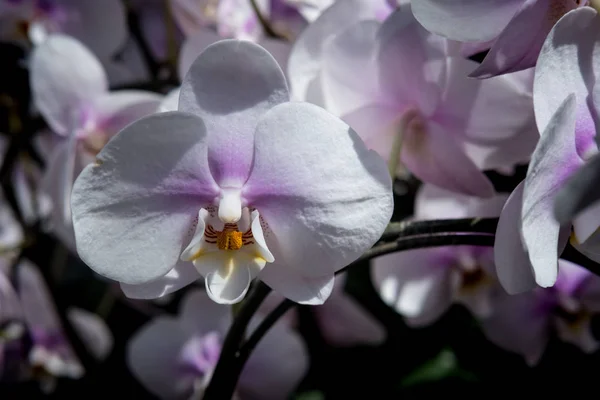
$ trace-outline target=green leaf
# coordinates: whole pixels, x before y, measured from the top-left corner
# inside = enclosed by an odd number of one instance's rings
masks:
[[[319,391],[314,390],[316,391],[309,391],[300,393],[295,396],[293,400],[324,400],[325,398],[323,394]]]
[[[449,378],[457,378],[468,381],[473,381],[477,379],[474,374],[461,368],[458,364],[455,354],[449,349],[444,349],[433,359],[428,361],[404,378],[399,385],[406,387],[443,380]]]

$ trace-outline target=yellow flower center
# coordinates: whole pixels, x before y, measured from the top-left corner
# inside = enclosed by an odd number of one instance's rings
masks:
[[[243,245],[243,236],[242,232],[235,230],[231,230],[225,229],[222,231],[217,233],[217,245],[220,250],[239,250]]]
[[[216,244],[219,250],[239,250],[245,245],[249,245],[255,243],[250,229],[244,233],[238,230],[238,227],[236,223],[226,223],[222,231],[217,231],[210,225],[206,225],[205,236],[205,240],[207,243]]]

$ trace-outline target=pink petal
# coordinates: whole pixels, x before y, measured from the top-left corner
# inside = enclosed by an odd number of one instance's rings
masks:
[[[68,135],[70,129],[74,128],[75,114],[85,103],[90,102],[96,97],[106,92],[108,87],[106,75],[98,59],[86,48],[79,42],[69,36],[55,34],[35,49],[31,57],[31,86],[35,104],[44,117],[55,132],[62,135]]]
[[[483,61],[470,75],[471,77],[486,78],[529,68],[535,65],[545,39],[557,20],[565,13],[577,7],[576,2],[570,1],[549,2],[542,0],[526,0],[509,23],[500,34]]]
[[[554,199],[558,190],[566,177],[582,163],[576,152],[574,133],[575,129],[575,95],[571,94],[563,103],[549,123],[532,157],[525,181],[523,193],[522,224],[523,239],[533,266],[536,282],[543,287],[552,286],[556,281],[558,270],[558,257],[566,245],[570,231],[570,225],[561,226],[554,217],[553,212]]]
[[[491,197],[494,193],[493,185],[466,155],[457,138],[445,131],[434,123],[430,123],[423,129],[410,129],[405,132],[403,141],[402,156],[402,161],[413,174],[424,181],[455,192],[473,196],[486,197]]]
[[[274,106],[289,100],[287,84],[283,73],[271,55],[262,47],[247,41],[223,40],[206,48],[191,66],[182,84],[178,110],[196,114],[203,118],[207,128],[209,151],[208,157],[212,173],[217,183],[222,186],[239,187],[246,181],[252,163],[254,134],[259,118]]]

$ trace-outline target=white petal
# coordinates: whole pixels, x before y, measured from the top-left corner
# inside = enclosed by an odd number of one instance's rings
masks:
[[[276,106],[261,120],[256,133],[254,166],[243,193],[249,205],[259,210],[269,229],[265,239],[276,261],[268,267],[309,277],[329,278],[333,273],[356,259],[378,239],[388,223],[392,210],[391,181],[384,162],[378,155],[366,149],[359,137],[343,122],[318,107],[305,103],[291,103]]]
[[[96,97],[106,92],[108,87],[107,78],[101,64],[91,52],[75,39],[62,35],[53,35],[49,39],[35,49],[31,57],[31,86],[35,104],[52,128],[59,134],[66,135],[71,127],[75,117],[74,113],[87,102],[91,102]]]
[[[338,1],[324,11],[322,15],[313,23],[308,26],[297,39],[292,49],[288,63],[288,74],[294,98],[305,101],[307,100],[309,88],[318,76],[320,69],[325,46],[330,39],[347,28],[362,20],[370,20],[375,19],[376,1],[347,0],[345,1]]]
[[[549,122],[533,155],[526,177],[523,192],[522,225],[523,239],[533,266],[536,282],[543,287],[552,286],[556,281],[558,270],[558,257],[566,244],[570,230],[570,225],[561,226],[555,219],[553,208],[554,199],[564,177],[578,160],[575,145],[575,95],[571,94],[563,103]]]
[[[495,38],[507,24],[518,9],[523,0],[420,0],[412,2],[413,12],[420,23],[430,31],[454,40],[469,42],[470,41],[486,41]]]
[[[112,279],[129,284],[147,283],[165,275],[177,265],[181,252],[190,241],[194,222],[199,208],[211,204],[219,191],[208,168],[206,137],[202,120],[193,115],[176,112],[156,114],[142,119],[124,129],[107,144],[98,155],[98,162],[86,167],[75,183],[72,194],[72,213],[78,252],[83,261],[100,274]]]
[[[600,76],[600,49],[600,18],[592,7],[583,7],[565,14],[556,24],[549,34],[543,46],[538,59],[535,72],[534,95],[534,103],[536,119],[540,132],[544,131],[565,98],[571,93],[576,94],[578,104],[584,104],[593,89],[595,77]]]
[[[126,362],[135,377],[152,393],[163,398],[175,398],[189,393],[194,382],[192,377],[181,374],[179,361],[178,357],[186,341],[191,335],[183,330],[179,321],[171,317],[161,317],[153,320],[141,328],[128,342]]]
[[[510,294],[514,294],[532,290],[536,285],[533,273],[533,267],[523,243],[521,231],[521,213],[524,182],[521,182],[512,193],[506,202],[501,213],[496,232],[494,247],[494,257],[498,279],[505,290]]]
[[[67,312],[69,320],[88,349],[98,360],[103,360],[109,355],[113,347],[113,337],[111,331],[104,321],[97,315],[86,310],[77,308],[70,308]]]
[[[236,40],[222,40],[206,48],[191,66],[182,83],[179,104],[179,110],[193,113],[203,118],[207,128],[209,145],[209,157],[213,174],[217,182],[223,187],[240,187],[246,179],[252,164],[252,147],[256,125],[263,114],[276,105],[290,100],[287,85],[283,72],[273,58],[265,49],[251,42]]]

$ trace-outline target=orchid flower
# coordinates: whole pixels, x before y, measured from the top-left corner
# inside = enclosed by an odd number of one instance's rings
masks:
[[[531,94],[523,90],[522,77],[509,75],[485,81],[468,79],[465,72],[473,63],[453,55],[450,42],[426,32],[413,17],[409,4],[400,7],[381,24],[374,20],[366,20],[352,25],[328,41],[327,50],[323,55],[320,83],[326,108],[343,119],[361,135],[367,145],[389,160],[396,140],[402,140],[401,161],[412,173],[425,182],[462,194],[484,197],[494,196],[494,189],[490,182],[465,153],[464,143],[471,142],[491,146],[511,140],[519,142],[535,131]],[[293,55],[290,59],[290,68],[294,61]],[[290,70],[292,82],[296,78]]]
[[[127,362],[135,377],[152,393],[162,399],[187,398],[201,398],[210,380],[219,357],[225,334],[231,322],[231,313],[229,307],[214,303],[203,291],[194,290],[187,293],[177,317],[161,316],[151,321],[134,334],[128,345],[127,352]],[[234,398],[242,400],[247,399],[271,399],[275,400],[287,398],[301,380],[308,367],[308,358],[300,336],[279,322],[261,340],[245,365],[236,388]],[[256,326],[260,319],[251,320],[251,326]]]
[[[261,43],[268,40],[255,10],[250,2],[246,0],[170,0],[171,8],[176,21],[187,37],[192,36],[200,32],[206,32],[208,28],[215,29],[221,38],[232,38],[257,42]],[[257,0],[256,4],[263,17],[268,19],[277,32],[291,38],[295,36],[305,27],[306,23],[296,6],[285,0]]]
[[[5,380],[13,369],[11,365],[20,363],[20,357],[21,340],[25,331],[23,317],[23,313],[18,296],[9,277],[10,269],[13,259],[5,256],[0,258],[0,379]]]
[[[329,299],[322,306],[311,308],[314,315],[322,336],[330,345],[343,347],[347,346],[368,345],[379,345],[385,340],[386,334],[384,327],[351,295],[344,290],[345,275],[338,279]],[[275,309],[283,299],[278,293],[271,292],[259,309],[265,314]],[[284,315],[284,319],[289,326],[294,327],[298,326],[298,316],[296,312],[290,311]]]
[[[599,195],[598,190],[600,157],[595,152],[599,140],[594,122],[600,108],[598,101],[598,87],[595,80],[598,56],[594,48],[600,41],[599,16],[594,11],[582,10],[566,16],[556,28],[556,35],[568,42],[564,49],[548,48],[548,59],[547,80],[551,79],[558,69],[563,67],[576,68],[578,63],[584,63],[590,67],[581,68],[582,72],[574,76],[573,83],[577,85],[575,92],[581,101],[576,128],[576,142],[582,149],[585,162],[565,183],[556,196],[555,211],[559,223],[567,223],[572,220],[575,228],[572,243],[585,254],[596,261],[600,261],[600,250],[598,246],[599,236],[594,233],[600,222],[597,217]],[[580,42],[581,38],[586,38],[586,46]],[[597,144],[590,143],[592,136]],[[588,229],[582,228],[587,221]],[[563,54],[559,59],[558,50]],[[576,73],[574,69],[568,73]],[[540,92],[544,89],[540,85]]]
[[[411,2],[416,19],[429,31],[462,42],[474,42],[479,51],[489,48],[489,52],[481,64],[471,71],[470,77],[486,78],[526,69],[534,66],[546,37],[556,22],[567,12],[588,5],[588,0],[420,0]]]
[[[51,203],[49,197],[45,194],[37,189],[42,179],[42,172],[28,159],[23,158],[16,161],[12,168],[11,181],[17,206],[24,223],[29,224],[33,224],[38,221],[44,220],[50,215],[51,209]],[[0,253],[11,249],[15,249],[22,245],[24,240],[24,234],[23,230],[9,206],[0,195]],[[0,139],[0,152],[6,151],[6,143]]]
[[[48,36],[54,33],[61,33],[75,37],[82,42],[98,57],[106,63],[125,42],[127,37],[127,28],[125,10],[121,0],[48,0],[0,0],[0,14],[1,28],[0,33],[11,38],[26,34],[31,42],[37,45],[41,44]]]
[[[84,262],[99,274],[122,283],[122,287],[128,297],[155,298],[178,289],[204,276],[208,295],[219,303],[236,303],[243,299],[253,278],[257,277],[289,299],[306,304],[322,304],[333,289],[334,272],[354,261],[379,238],[392,214],[391,181],[381,157],[365,148],[356,134],[340,120],[314,105],[290,101],[283,73],[271,55],[261,47],[248,41],[224,40],[210,46],[195,60],[182,85],[178,111],[155,114],[127,126],[102,149],[95,163],[86,167],[75,183],[72,194],[73,220],[78,252]]]
[[[559,272],[555,287],[544,289],[538,288],[532,291],[515,295],[507,295],[496,303],[496,308],[491,317],[483,321],[481,325],[488,339],[502,348],[522,355],[530,366],[537,364],[542,356],[554,332],[561,341],[573,344],[586,353],[591,353],[598,349],[599,343],[592,333],[591,318],[600,311],[600,279],[582,267],[561,259],[559,263]]]
[[[162,96],[150,92],[131,90],[109,92],[106,75],[97,58],[75,39],[61,35],[53,35],[34,50],[31,60],[31,84],[34,103],[54,132],[61,138],[52,150],[44,179],[44,188],[53,202],[55,212],[50,216],[54,231],[70,248],[75,249],[70,212],[70,193],[73,182],[84,166],[93,161],[95,156],[109,139],[126,125],[157,110]]]
[[[385,0],[346,0],[338,1],[324,10],[320,17],[315,20],[303,31],[294,44],[288,62],[288,71],[293,99],[305,101],[324,107],[321,78],[321,71],[323,67],[324,55],[328,50],[329,43],[337,36],[352,25],[364,20],[374,20],[383,21],[393,10]]]
[[[6,252],[17,248],[22,244],[24,237],[23,229],[17,221],[9,206],[2,201],[0,201],[0,253]]]
[[[35,266],[27,261],[22,261],[16,268],[20,306],[21,306],[26,326],[32,341],[32,347],[29,354],[29,362],[34,373],[42,373],[38,377],[42,379],[42,383],[49,385],[48,389],[52,388],[54,379],[59,377],[80,378],[84,373],[84,369],[66,337],[61,324],[51,296],[41,274]],[[97,358],[102,359],[108,354],[112,347],[112,336],[102,320],[93,314],[81,310],[70,312],[69,319],[73,321],[75,330],[79,333],[84,343]]]
[[[493,313],[496,297],[500,289],[494,270],[492,249],[480,247],[462,246],[416,249],[388,255],[375,259],[372,269],[373,281],[383,301],[405,317],[408,324],[412,326],[423,326],[434,322],[454,303],[464,304],[477,318],[484,318]],[[492,217],[498,216],[506,199],[505,195],[498,195],[489,199],[483,199],[455,194],[431,185],[424,185],[417,194],[414,219],[421,220],[445,218]]]
[[[554,204],[557,194],[576,171],[589,168],[597,151],[597,146],[594,140],[596,132],[594,120],[596,111],[589,101],[596,74],[600,72],[593,60],[592,46],[581,46],[579,40],[584,37],[591,44],[598,40],[600,31],[596,25],[600,19],[592,8],[583,8],[568,13],[553,28],[543,46],[536,69],[534,89],[534,104],[538,129],[542,132],[540,141],[532,157],[525,181],[517,187],[507,202],[501,215],[496,236],[495,253],[496,265],[501,283],[509,293],[516,293],[531,289],[536,283],[543,287],[550,287],[556,282],[558,271],[558,259],[566,245],[573,229],[572,242],[588,255],[593,252],[599,237],[596,232],[600,222],[600,212],[596,206],[588,208],[574,218],[558,222],[554,216]],[[589,68],[581,68],[588,63]],[[590,32],[596,32],[595,38]]]

